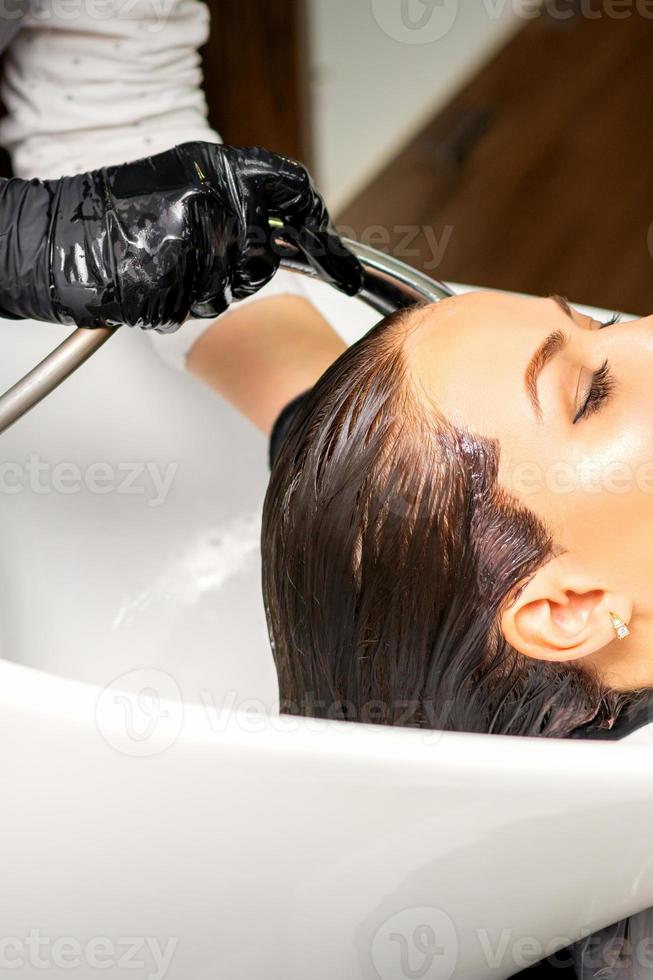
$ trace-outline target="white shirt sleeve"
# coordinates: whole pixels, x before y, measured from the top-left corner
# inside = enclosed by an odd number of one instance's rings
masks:
[[[209,8],[198,0],[65,0],[34,0],[5,56],[0,93],[9,113],[0,123],[0,140],[11,152],[15,174],[25,178],[62,176],[144,157],[189,140],[221,141],[219,135],[209,126],[198,50],[206,41],[209,30]],[[325,284],[282,270],[257,294],[236,304],[233,309],[276,295],[301,295],[310,300],[348,344],[354,341],[379,318],[374,313]],[[187,352],[214,320],[188,320],[175,334],[163,335],[148,331],[156,351],[169,363],[184,370]]]
[[[32,0],[30,10],[5,54],[0,94],[9,114],[0,122],[0,142],[10,151],[16,176],[53,178],[140,158],[189,140],[221,141],[217,133],[209,127],[198,48],[206,42],[209,30],[209,6],[197,0],[65,0]]]

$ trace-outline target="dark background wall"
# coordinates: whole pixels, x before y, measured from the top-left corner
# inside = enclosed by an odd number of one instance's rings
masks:
[[[526,23],[511,42],[339,217],[360,236],[375,222],[389,229],[391,249],[400,248],[401,226],[414,225],[416,237],[406,260],[424,268],[433,262],[434,241],[442,247],[441,261],[430,272],[441,278],[541,294],[556,291],[573,299],[645,314],[653,310],[653,51],[653,19],[640,17],[633,3],[630,16],[620,20],[604,16],[591,19],[579,12],[568,20],[542,18]]]
[[[306,19],[306,9],[303,0],[206,0],[211,13],[211,37],[202,52],[210,121],[227,142],[237,145],[259,144],[309,162],[311,157]]]
[[[556,0],[556,10],[567,8],[568,17],[541,17],[526,22],[516,35],[335,220],[350,234],[392,251],[436,277],[539,294],[558,292],[572,299],[646,314],[653,306],[653,18],[639,13],[639,3],[624,4],[626,17],[608,16],[609,0]],[[213,32],[202,53],[210,120],[226,141],[242,145],[258,143],[312,164],[306,0],[208,0]],[[0,176],[11,173],[6,155],[0,148]]]
[[[336,218],[353,235],[394,251],[437,277],[542,294],[556,291],[577,300],[646,313],[653,304],[653,103],[653,18],[641,16],[636,0],[619,20],[606,0],[555,0],[558,16],[526,21],[520,31],[391,164]],[[213,124],[233,143],[259,142],[311,162],[304,4],[301,0],[209,0],[213,21],[213,38],[204,53],[207,90]]]

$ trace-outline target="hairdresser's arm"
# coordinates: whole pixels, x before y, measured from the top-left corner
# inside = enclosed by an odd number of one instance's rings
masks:
[[[299,296],[275,296],[234,309],[204,332],[188,353],[187,366],[190,371],[215,390],[266,434],[270,433],[275,420],[281,410],[292,398],[311,387],[328,367],[346,348],[345,344],[310,302]]]
[[[252,295],[272,278],[280,262],[274,238],[279,235],[297,242],[322,277],[352,296],[360,289],[362,273],[358,262],[330,228],[328,211],[305,169],[295,162],[259,148],[243,149],[198,142],[188,143],[140,161],[50,181],[12,179],[0,182],[0,315],[90,326],[126,324],[166,332],[177,329],[187,316],[214,317],[226,310],[233,301]],[[271,232],[271,218],[277,229]]]

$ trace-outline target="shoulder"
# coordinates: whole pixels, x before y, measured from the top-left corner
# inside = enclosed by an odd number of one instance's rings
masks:
[[[291,425],[301,407],[308,392],[302,392],[285,405],[277,417],[272,428],[269,441],[269,447],[268,458],[269,468],[272,469],[281,448],[286,438]]]

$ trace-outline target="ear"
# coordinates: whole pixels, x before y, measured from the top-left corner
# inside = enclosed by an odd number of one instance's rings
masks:
[[[632,614],[632,601],[626,596],[607,590],[575,567],[570,555],[564,554],[548,562],[537,571],[514,601],[503,610],[500,620],[501,630],[507,642],[523,655],[540,660],[563,662],[582,659],[594,653],[616,639],[610,616],[612,611],[626,622],[630,621]]]

